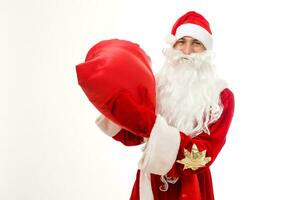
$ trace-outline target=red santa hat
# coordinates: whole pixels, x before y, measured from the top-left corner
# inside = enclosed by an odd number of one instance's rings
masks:
[[[178,19],[177,20],[173,26],[171,31],[171,35],[167,35],[166,42],[173,46],[177,40],[185,36],[189,36],[201,41],[207,50],[211,50],[213,45],[212,34],[209,23],[202,15],[194,11],[189,11]]]

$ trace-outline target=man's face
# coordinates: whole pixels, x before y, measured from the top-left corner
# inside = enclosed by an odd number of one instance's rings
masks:
[[[189,54],[194,53],[200,53],[206,50],[206,49],[202,43],[198,40],[188,36],[185,36],[177,40],[173,47],[175,49],[182,51],[182,53],[189,55]]]

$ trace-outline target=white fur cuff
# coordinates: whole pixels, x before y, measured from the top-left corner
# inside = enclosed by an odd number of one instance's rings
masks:
[[[103,115],[102,115],[98,117],[95,122],[100,129],[107,135],[111,137],[115,136],[121,129],[120,127],[113,122],[108,119]]]
[[[175,128],[168,125],[164,118],[159,115],[157,115],[156,121],[152,130],[141,160],[139,162],[139,167],[142,171],[151,173],[159,175],[164,175],[171,169],[173,165],[176,160],[180,144],[180,132]]]

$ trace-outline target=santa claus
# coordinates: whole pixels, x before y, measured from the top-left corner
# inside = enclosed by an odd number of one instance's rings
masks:
[[[214,199],[212,180],[209,167],[214,161],[225,143],[226,136],[231,123],[234,111],[234,95],[228,88],[226,82],[217,75],[214,63],[214,54],[212,50],[212,35],[208,21],[200,14],[190,10],[175,22],[167,41],[171,46],[164,50],[165,64],[155,77],[156,83],[156,118],[149,137],[142,137],[123,129],[102,115],[96,119],[96,123],[106,134],[126,145],[138,145],[142,143],[146,143],[142,158],[138,163],[139,168],[130,199],[135,200],[174,200],[178,199],[199,200],[210,200]]]

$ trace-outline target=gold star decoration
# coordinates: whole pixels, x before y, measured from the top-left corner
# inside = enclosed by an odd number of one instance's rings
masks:
[[[188,169],[196,170],[201,167],[204,167],[211,159],[211,157],[206,157],[206,150],[204,150],[200,152],[195,144],[193,144],[191,152],[187,151],[189,150],[184,149],[184,152],[185,158],[175,161],[177,162],[184,165],[184,166],[183,170]]]

